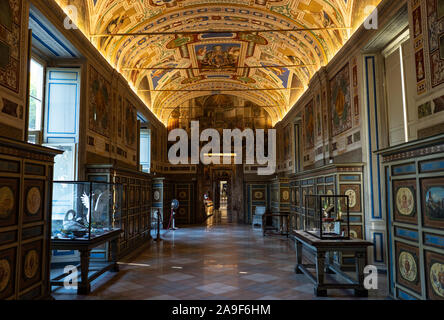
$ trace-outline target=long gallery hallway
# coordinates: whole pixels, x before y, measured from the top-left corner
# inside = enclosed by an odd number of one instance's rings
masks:
[[[107,273],[93,283],[91,295],[85,296],[77,296],[74,290],[70,291],[62,288],[56,289],[52,294],[55,299],[111,299],[198,300],[202,299],[239,300],[258,300],[333,299],[353,299],[353,293],[345,290],[329,290],[329,298],[315,298],[312,284],[304,274],[294,274],[295,258],[293,242],[285,237],[271,236],[263,237],[262,232],[246,225],[224,224],[212,226],[195,226],[167,232],[161,237],[165,238],[159,245],[155,242],[132,258],[120,261],[120,272],[116,274]],[[369,290],[369,299],[386,299],[385,275],[380,275],[378,291]]]

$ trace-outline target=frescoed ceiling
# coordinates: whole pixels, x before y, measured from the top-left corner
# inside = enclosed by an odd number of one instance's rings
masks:
[[[66,11],[66,6],[71,5],[78,7],[77,25],[116,69],[121,72],[151,109],[164,124],[175,107],[191,99],[216,93],[231,94],[250,101],[265,108],[274,123],[281,120],[306,89],[311,78],[321,66],[325,66],[350,37],[353,32],[371,12],[368,6],[375,6],[382,0],[154,0],[55,0]]]

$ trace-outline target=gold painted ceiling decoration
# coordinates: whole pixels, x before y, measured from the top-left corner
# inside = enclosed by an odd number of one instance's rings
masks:
[[[67,5],[76,5],[79,13],[78,26],[98,49],[118,71],[122,73],[160,120],[166,125],[171,110],[190,99],[216,93],[228,93],[251,101],[265,108],[274,123],[280,121],[306,89],[311,78],[320,67],[326,65],[370,12],[365,8],[370,5],[375,6],[382,0],[156,0],[55,0],[65,10]]]

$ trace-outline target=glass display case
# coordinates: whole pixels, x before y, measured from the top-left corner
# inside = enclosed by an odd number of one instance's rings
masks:
[[[53,185],[52,216],[52,240],[89,240],[111,232],[121,228],[122,185],[98,182],[77,182],[55,181]]]
[[[350,239],[349,203],[349,197],[346,195],[305,195],[305,202],[304,231],[305,231],[323,240]]]

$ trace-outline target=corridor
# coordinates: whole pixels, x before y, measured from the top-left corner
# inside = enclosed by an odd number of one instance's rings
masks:
[[[318,298],[314,296],[312,283],[303,275],[294,274],[295,257],[292,240],[282,237],[263,237],[261,230],[254,230],[248,225],[223,224],[205,227],[198,226],[169,231],[163,234],[164,241],[159,244],[154,242],[131,259],[123,260],[120,265],[121,270],[118,274],[107,273],[93,283],[91,295],[85,296],[77,296],[75,290],[57,289],[52,294],[55,299],[125,299],[172,300],[176,299],[195,300],[202,299],[219,300],[256,300],[335,299],[355,299],[351,291],[343,290],[329,290],[329,298]],[[378,290],[369,291],[369,299],[386,299],[386,277],[381,275]]]

